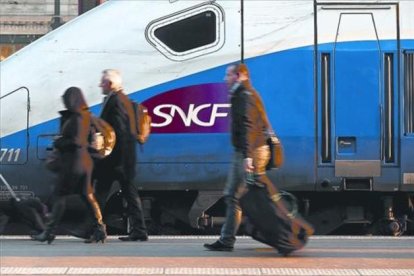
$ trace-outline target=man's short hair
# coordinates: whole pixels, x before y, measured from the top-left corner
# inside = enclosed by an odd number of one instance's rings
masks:
[[[122,89],[122,79],[121,75],[119,71],[115,69],[107,69],[102,72],[103,74],[103,79],[104,79],[111,82],[111,90],[116,91]]]
[[[249,70],[246,64],[244,63],[239,63],[237,66],[237,73],[245,75],[249,80],[250,78]]]

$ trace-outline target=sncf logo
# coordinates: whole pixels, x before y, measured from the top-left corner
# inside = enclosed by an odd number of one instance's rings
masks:
[[[152,118],[152,126],[151,133],[223,133],[229,132],[230,107],[228,89],[224,83],[207,83],[183,87],[161,93],[154,96],[142,102],[148,109]]]
[[[228,117],[229,109],[231,104],[225,103],[207,103],[198,105],[194,104],[189,104],[188,109],[184,109],[177,105],[171,104],[161,104],[154,107],[152,111],[155,120],[154,120],[151,127],[158,128],[165,127],[169,126],[174,123],[182,123],[186,127],[196,126],[203,127],[211,127],[215,125],[217,118],[223,118]]]

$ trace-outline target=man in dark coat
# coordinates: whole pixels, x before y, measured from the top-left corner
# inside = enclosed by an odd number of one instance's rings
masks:
[[[246,190],[246,180],[251,184],[256,183],[266,185],[270,190],[275,188],[266,175],[265,169],[270,157],[270,152],[266,141],[268,133],[271,129],[260,96],[252,87],[249,80],[249,73],[245,64],[238,64],[236,65],[231,65],[227,68],[225,80],[229,88],[229,92],[231,100],[231,136],[234,152],[231,166],[224,191],[224,196],[227,207],[225,222],[221,230],[221,235],[218,241],[211,244],[204,244],[205,248],[215,251],[232,251],[236,238],[235,236],[241,223],[242,213],[239,203],[240,198]]]
[[[100,117],[110,124],[114,129],[116,136],[116,144],[111,154],[97,164],[96,175],[97,184],[96,189],[101,204],[102,210],[105,203],[106,197],[114,181],[118,181],[121,187],[123,197],[126,199],[131,230],[128,236],[118,238],[123,241],[146,241],[148,238],[141,201],[138,193],[138,189],[133,180],[135,176],[136,150],[136,129],[132,104],[128,98],[123,92],[122,85],[122,81],[119,71],[112,69],[104,70],[100,86],[105,97]]]
[[[236,240],[235,236],[239,227],[241,221],[242,213],[238,203],[238,199],[245,189],[245,175],[243,167],[243,163],[245,144],[246,130],[241,119],[246,113],[246,90],[239,78],[238,69],[238,65],[229,65],[226,70],[225,81],[229,89],[229,96],[231,100],[231,138],[234,150],[229,172],[224,192],[224,197],[226,204],[226,218],[221,230],[221,235],[218,241],[211,244],[203,244],[206,249],[220,251],[232,251]]]

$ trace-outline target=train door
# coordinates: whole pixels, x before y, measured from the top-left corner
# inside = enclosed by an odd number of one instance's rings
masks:
[[[0,124],[1,136],[0,143],[1,147],[0,158],[0,163],[3,171],[3,166],[10,165],[21,165],[27,162],[28,158],[28,150],[29,140],[28,125],[29,103],[29,92],[27,88],[23,87],[1,96],[0,101]]]
[[[1,182],[5,181],[9,184],[18,196],[30,197],[31,193],[27,189],[27,184],[21,184],[17,185],[16,183],[20,183],[20,174],[14,173],[16,169],[27,163],[28,159],[29,134],[28,130],[29,114],[29,92],[27,88],[23,87],[5,94],[0,97],[0,145],[1,149],[0,154],[0,174],[2,175],[2,179],[0,179],[0,201],[7,201],[11,196],[6,186]]]
[[[320,177],[330,175],[336,183],[342,184],[344,189],[361,190],[373,190],[374,179],[377,183],[383,182],[383,172],[396,164],[396,148],[395,144],[397,115],[396,109],[398,101],[395,94],[397,82],[394,80],[397,64],[398,35],[396,6],[392,5],[347,3],[349,4],[324,3],[319,6],[318,15],[317,35],[319,48],[318,53],[319,98],[321,104],[319,120],[320,137],[319,141],[320,151]]]

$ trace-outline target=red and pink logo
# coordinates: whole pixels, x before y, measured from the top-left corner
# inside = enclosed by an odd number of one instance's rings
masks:
[[[152,118],[152,133],[214,133],[227,132],[229,129],[229,121],[230,105],[227,88],[224,83],[211,83],[205,84],[197,85],[171,90],[146,100],[143,104],[147,107]]]

